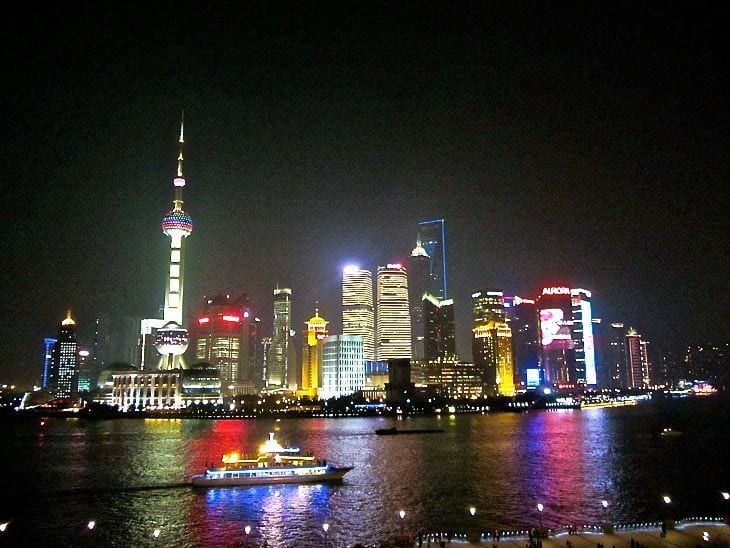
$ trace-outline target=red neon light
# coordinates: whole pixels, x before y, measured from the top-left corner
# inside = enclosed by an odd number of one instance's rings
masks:
[[[202,324],[209,323],[209,321],[210,321],[208,317],[202,317],[198,319],[199,324]]]
[[[241,319],[239,316],[227,315],[225,315],[221,318],[225,321],[231,322],[240,323]]]

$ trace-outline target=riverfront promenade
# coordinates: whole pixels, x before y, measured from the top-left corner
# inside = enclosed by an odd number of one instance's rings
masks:
[[[651,527],[617,531],[612,534],[581,532],[574,534],[561,533],[541,540],[541,547],[546,548],[595,548],[600,544],[605,548],[633,548],[637,546],[633,541],[643,548],[662,547],[730,547],[730,526],[721,522],[714,523],[695,523],[679,525],[673,530],[669,530],[663,538],[659,527]],[[449,540],[443,539],[445,547],[462,548],[487,548],[495,546],[509,548],[529,546],[529,540],[524,536],[509,538],[502,538],[498,541],[484,538],[480,543],[471,543],[462,538]],[[439,548],[440,539],[422,538],[421,548]],[[418,548],[420,543],[416,542],[413,547]]]

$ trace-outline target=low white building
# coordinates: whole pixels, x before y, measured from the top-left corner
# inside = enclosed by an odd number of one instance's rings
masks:
[[[319,393],[320,398],[324,399],[349,395],[363,388],[365,384],[365,364],[363,354],[363,337],[358,335],[334,335],[325,338],[323,342],[322,367],[322,384]]]

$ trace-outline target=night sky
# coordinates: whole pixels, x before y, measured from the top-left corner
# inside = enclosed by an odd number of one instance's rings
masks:
[[[273,286],[292,286],[295,329],[311,315],[316,303],[339,332],[341,266],[352,261],[374,271],[381,264],[404,260],[414,246],[417,221],[445,218],[451,295],[455,300],[461,357],[469,359],[470,292],[491,286],[529,297],[545,285],[563,284],[592,290],[596,316],[636,327],[656,347],[730,339],[728,284],[727,140],[727,44],[728,4],[617,3],[552,6],[390,2],[370,3],[246,2],[234,9],[208,2],[132,6],[67,3],[16,6],[15,15],[3,14],[0,145],[2,197],[0,382],[33,383],[40,373],[42,338],[53,335],[70,307],[83,334],[97,315],[154,317],[163,298],[168,244],[158,225],[172,202],[180,112],[185,109],[186,157],[185,207],[197,227],[187,243],[186,306],[190,312],[204,294],[249,292],[259,317],[270,326]]]

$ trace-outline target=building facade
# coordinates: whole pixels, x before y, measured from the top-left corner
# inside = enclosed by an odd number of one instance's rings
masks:
[[[403,358],[411,359],[411,324],[408,291],[408,282],[406,269],[401,264],[390,264],[378,267],[377,275],[376,328],[376,354],[378,361]]]
[[[574,287],[571,291],[572,317],[572,335],[575,357],[575,379],[578,384],[591,386],[595,387],[598,383],[597,379],[596,356],[593,329],[593,316],[591,302],[591,291]]]
[[[445,223],[444,219],[433,220],[420,222],[418,226],[419,234],[423,247],[429,257],[429,284],[428,291],[441,299],[448,299],[447,269],[445,235]]]
[[[49,391],[57,398],[66,398],[76,396],[78,391],[78,348],[76,330],[76,324],[69,311],[66,318],[61,323],[56,342],[53,348],[51,367],[49,378]]]
[[[456,351],[456,342],[454,316],[454,306],[453,299],[440,299],[426,292],[422,299],[423,326],[424,332],[424,358],[427,363],[438,362],[442,363],[458,361]]]
[[[53,350],[57,341],[57,338],[44,338],[44,347],[41,380],[40,386],[44,389],[48,389],[50,385],[50,379],[52,367],[53,354]]]
[[[430,275],[430,259],[422,244],[419,236],[415,247],[412,251],[408,261],[408,290],[411,315],[411,356],[413,360],[419,361],[425,359],[424,340],[424,332],[425,326],[422,300],[428,291]]]
[[[635,329],[630,328],[626,334],[627,372],[627,384],[626,388],[648,388],[650,385],[650,365],[646,340],[645,342],[640,334]]]
[[[366,361],[372,361],[376,360],[375,349],[375,313],[373,303],[373,281],[371,272],[350,264],[343,269],[342,284],[342,331],[344,335],[361,336],[363,341],[363,356]]]
[[[357,335],[335,335],[326,337],[323,341],[322,360],[322,384],[319,393],[321,398],[325,399],[350,395],[357,391],[362,389],[365,384],[365,363],[363,351],[364,347],[362,337]]]
[[[269,358],[269,366],[267,383],[269,387],[289,388],[290,359],[291,315],[291,308],[292,290],[288,288],[276,288],[273,293],[274,318],[272,340]]]
[[[512,342],[512,331],[506,320],[503,291],[486,290],[473,293],[472,298],[473,323],[472,330],[472,348],[474,364],[482,373],[484,390],[485,395],[500,395],[511,396],[515,394],[513,349]]]
[[[567,386],[577,383],[578,379],[575,370],[575,356],[573,336],[572,303],[569,287],[545,287],[537,300],[538,318],[541,344],[540,353],[540,365],[541,383],[559,386]]]
[[[226,387],[242,381],[247,370],[248,358],[248,336],[251,314],[247,295],[234,296],[219,294],[209,298],[204,298],[204,303],[196,315],[193,336],[196,361],[208,363],[219,370],[221,382],[225,392]]]
[[[517,296],[504,296],[504,302],[506,319],[512,331],[513,350],[516,384],[523,390],[536,388],[539,384],[539,365],[540,345],[537,322],[536,301],[532,299],[528,299]]]
[[[328,323],[325,319],[319,316],[318,310],[315,310],[314,316],[305,322],[306,330],[303,340],[302,365],[301,369],[302,377],[297,394],[301,396],[306,396],[313,397],[317,395],[322,381],[322,377],[323,341],[328,335],[327,327]]]

